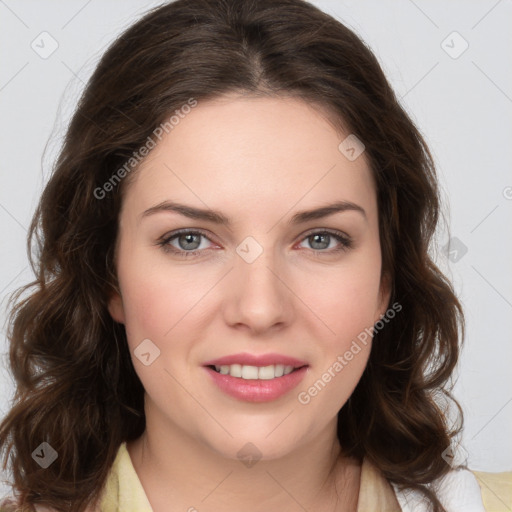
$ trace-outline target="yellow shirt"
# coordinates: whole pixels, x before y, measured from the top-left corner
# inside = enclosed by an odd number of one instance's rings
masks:
[[[107,481],[100,503],[100,512],[153,512],[149,502],[135,470],[125,443],[123,443],[120,447]],[[402,512],[396,500],[393,489],[387,481],[379,475],[377,470],[371,465],[367,463],[363,463],[361,474],[361,489],[371,488],[373,492],[360,494],[357,512]]]
[[[153,512],[150,504],[131,461],[125,442],[120,447],[105,486],[100,502],[100,512]],[[410,510],[415,512],[420,510],[413,500],[408,499],[395,488],[380,474],[379,470],[365,459],[362,464],[359,496],[357,512],[402,512]],[[453,512],[475,512],[479,510],[484,510],[488,512],[501,512],[512,511],[512,472],[504,473],[489,473],[464,471],[470,480],[478,480],[477,493],[480,486],[484,509],[479,496],[470,502],[468,508],[467,503],[458,502],[463,508],[453,508]],[[449,487],[448,492],[457,491],[461,494],[461,499],[471,494],[457,486],[457,478],[453,479],[456,489]],[[453,498],[450,504],[454,503]]]
[[[461,471],[451,471],[443,481],[436,493],[448,512],[512,512],[512,472],[496,473]],[[153,512],[143,487],[133,466],[126,444],[122,442],[99,499],[99,506],[94,509],[100,512]],[[419,494],[399,490],[385,479],[376,467],[364,459],[362,466],[357,512],[426,512],[425,503]],[[17,511],[14,501],[0,501],[0,512]],[[37,512],[47,512],[48,508],[36,506]]]

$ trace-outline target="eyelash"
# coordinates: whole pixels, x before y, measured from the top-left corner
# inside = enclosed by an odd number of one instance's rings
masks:
[[[212,242],[205,233],[199,230],[182,229],[163,236],[157,243],[166,253],[170,253],[179,257],[188,258],[200,257],[201,255],[206,249],[192,251],[178,250],[169,245],[170,242],[181,235],[185,234],[200,235]],[[301,242],[315,235],[328,235],[334,237],[340,244],[339,248],[331,249],[319,249],[321,250],[309,249],[317,256],[331,255],[336,253],[344,252],[352,248],[353,242],[351,238],[340,231],[334,230],[317,230],[307,233],[301,240]]]

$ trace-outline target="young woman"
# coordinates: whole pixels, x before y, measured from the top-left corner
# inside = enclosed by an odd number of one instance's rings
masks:
[[[448,421],[441,397],[450,397],[447,385],[458,358],[463,319],[460,304],[428,252],[440,210],[434,165],[423,139],[398,102],[374,56],[353,31],[302,0],[178,0],[153,10],[119,37],[103,57],[84,92],[33,221],[30,238],[37,242],[36,281],[17,295],[10,322],[10,364],[18,387],[13,405],[0,426],[0,444],[13,475],[14,505],[24,510],[100,511],[317,511],[484,510],[477,480],[468,470],[450,465],[451,440],[461,429]]]

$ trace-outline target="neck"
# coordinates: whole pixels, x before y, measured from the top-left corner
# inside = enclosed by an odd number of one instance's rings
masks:
[[[218,511],[229,512],[247,509],[249,504],[252,511],[284,510],[309,510],[332,512],[336,510],[355,511],[358,499],[360,466],[356,461],[342,456],[336,433],[335,419],[315,440],[278,459],[251,461],[227,458],[210,447],[206,446],[176,425],[150,415],[147,419],[146,430],[140,438],[127,444],[127,450],[154,512],[166,511],[171,503],[173,509],[199,512]]]

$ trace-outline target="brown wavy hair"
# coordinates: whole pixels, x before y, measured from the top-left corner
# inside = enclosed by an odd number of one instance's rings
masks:
[[[24,510],[32,510],[31,504],[43,504],[56,510],[80,512],[98,498],[121,443],[139,437],[145,429],[144,390],[131,362],[124,326],[113,321],[107,310],[108,299],[117,288],[114,252],[122,194],[129,180],[124,179],[100,199],[98,191],[144,144],[158,125],[193,97],[199,102],[231,92],[297,97],[327,110],[345,133],[355,133],[363,141],[376,183],[383,271],[393,278],[391,302],[398,302],[404,310],[375,335],[369,361],[360,382],[338,416],[338,435],[344,453],[372,462],[392,484],[422,491],[437,512],[445,510],[428,484],[451,469],[441,455],[462,427],[462,414],[457,403],[458,427],[450,424],[435,398],[440,393],[450,397],[451,374],[457,362],[464,327],[463,312],[450,284],[428,255],[440,213],[439,193],[433,160],[423,138],[399,103],[374,55],[349,28],[304,0],[178,0],[153,9],[121,35],[104,54],[83,93],[70,124],[60,153],[33,218],[27,245],[36,279],[13,295],[8,329],[10,367],[17,386],[12,406],[0,426],[0,446],[13,477],[13,487]],[[45,440],[58,452],[58,457],[47,469],[39,468],[30,454]]]

